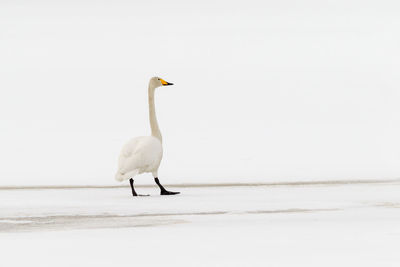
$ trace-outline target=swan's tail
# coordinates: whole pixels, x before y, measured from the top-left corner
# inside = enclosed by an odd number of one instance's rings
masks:
[[[121,182],[125,180],[127,180],[131,178],[132,178],[138,174],[139,174],[139,170],[137,169],[131,171],[124,173],[123,173],[119,171],[116,173],[115,178],[117,181]]]

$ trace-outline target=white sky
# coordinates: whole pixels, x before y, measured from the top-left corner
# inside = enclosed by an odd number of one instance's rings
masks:
[[[131,137],[149,134],[147,99],[147,83],[151,76],[157,75],[176,85],[158,90],[156,98],[157,114],[164,140],[164,158],[159,172],[161,181],[165,183],[331,179],[394,178],[400,176],[400,4],[396,1],[199,1],[195,3],[183,1],[29,1],[1,0],[0,9],[0,185],[75,184],[118,184],[113,179],[120,147]],[[151,175],[142,175],[138,183],[152,183]]]

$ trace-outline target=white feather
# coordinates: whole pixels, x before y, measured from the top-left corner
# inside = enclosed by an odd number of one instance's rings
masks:
[[[152,172],[154,177],[158,176],[157,172],[162,158],[163,152],[162,145],[159,139],[155,137],[151,136],[143,136],[134,138],[124,145],[120,154],[119,161],[119,165],[117,173],[115,177],[116,181],[123,181],[132,178],[136,175],[147,172]]]

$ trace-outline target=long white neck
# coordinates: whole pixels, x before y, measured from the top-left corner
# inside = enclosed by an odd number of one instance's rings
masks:
[[[162,138],[160,130],[158,124],[156,116],[155,106],[154,97],[155,88],[150,84],[149,85],[148,91],[149,105],[149,117],[150,121],[151,131],[152,136],[156,137],[157,138],[162,142]]]

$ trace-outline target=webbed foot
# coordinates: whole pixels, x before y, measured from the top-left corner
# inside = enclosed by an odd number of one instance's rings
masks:
[[[164,190],[162,190],[161,193],[161,195],[173,195],[180,194],[180,192],[175,192]]]

